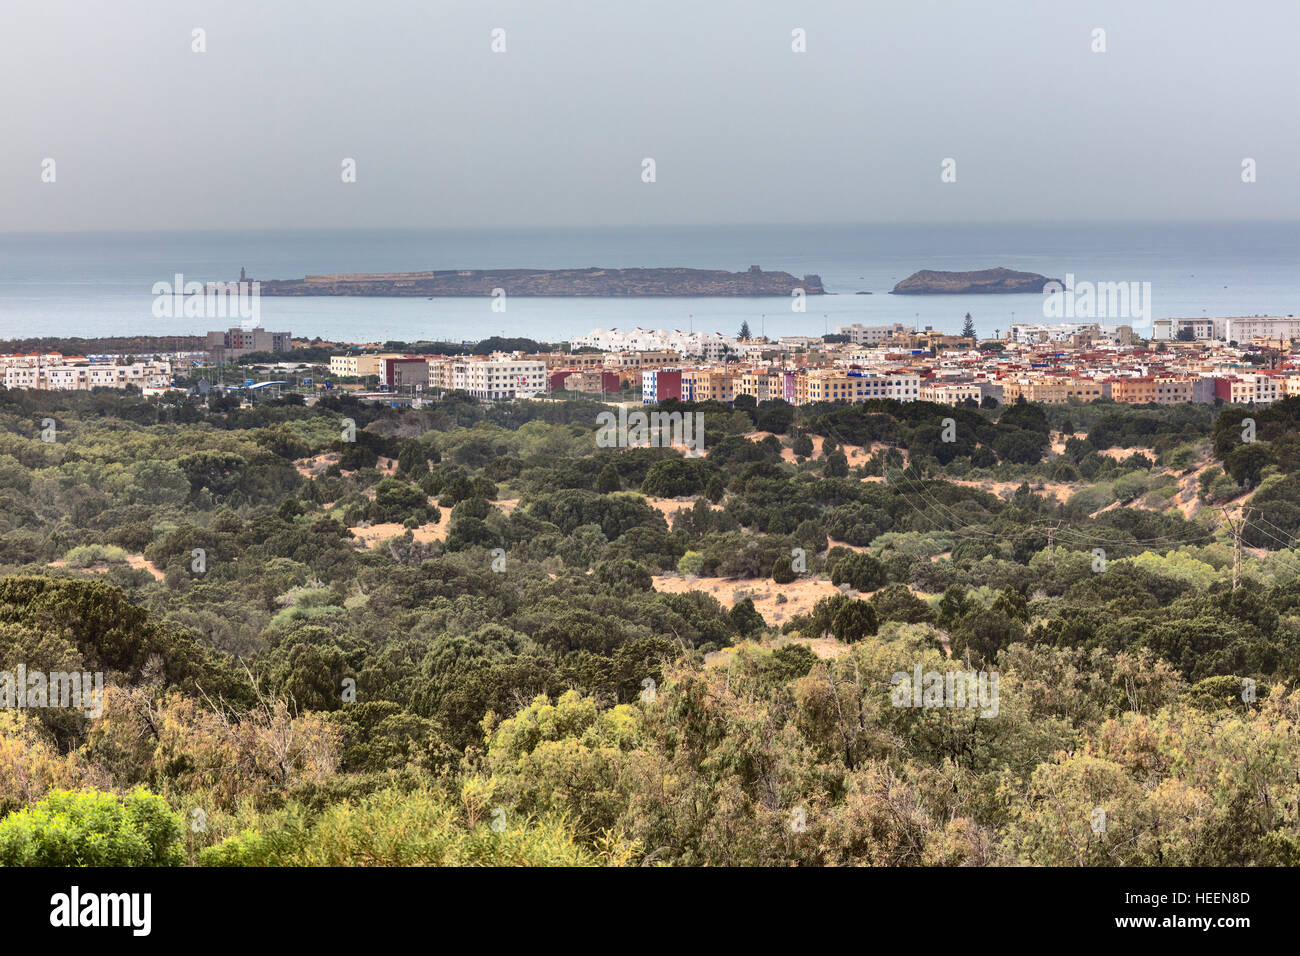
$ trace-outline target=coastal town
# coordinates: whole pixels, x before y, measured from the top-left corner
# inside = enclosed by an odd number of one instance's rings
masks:
[[[454,390],[489,402],[577,393],[625,402],[720,402],[783,400],[794,405],[888,399],[956,405],[1026,402],[1057,404],[1103,400],[1133,404],[1223,403],[1264,405],[1300,392],[1300,317],[1253,316],[1155,319],[1144,334],[1130,326],[1093,323],[1015,324],[990,339],[895,324],[872,326],[854,323],[823,336],[760,337],[647,329],[597,329],[550,350],[454,354],[384,350],[379,344],[325,343],[329,358],[295,359],[295,351],[322,343],[294,340],[291,333],[239,328],[207,333],[204,349],[140,356],[39,353],[0,355],[4,386],[9,389],[85,390],[134,387],[146,395],[163,395],[197,369],[239,370],[221,377],[253,396],[291,390],[339,389],[380,401],[413,400]]]

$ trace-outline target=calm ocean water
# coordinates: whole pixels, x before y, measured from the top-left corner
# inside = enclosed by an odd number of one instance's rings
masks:
[[[920,269],[969,270],[1001,266],[1078,280],[1151,283],[1153,316],[1300,314],[1300,223],[1234,224],[1049,224],[769,226],[607,229],[128,233],[0,235],[0,338],[40,335],[190,334],[239,323],[205,319],[153,317],[151,286],[181,272],[187,281],[236,279],[242,266],[255,278],[294,278],[315,273],[473,268],[681,266],[743,270],[756,263],[766,270],[819,274],[831,295],[809,298],[806,313],[794,313],[785,298],[735,299],[511,298],[504,313],[493,312],[486,298],[263,298],[260,304],[263,328],[351,341],[475,340],[496,333],[556,341],[600,327],[676,328],[735,333],[746,319],[755,333],[815,335],[844,324],[902,322],[957,332],[968,310],[982,335],[1017,321],[1043,321],[1041,296],[894,296],[886,294],[897,281]]]

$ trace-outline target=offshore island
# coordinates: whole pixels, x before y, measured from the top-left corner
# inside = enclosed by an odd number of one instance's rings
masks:
[[[919,271],[896,284],[891,294],[912,295],[1041,293],[1045,284],[1053,281],[1060,282],[1035,273],[1021,272],[1001,267],[992,269],[962,272],[950,272],[930,270]]]
[[[819,275],[808,275],[798,278],[786,272],[765,272],[757,265],[744,272],[684,268],[554,269],[445,270],[424,272],[309,275],[300,279],[260,280],[260,293],[264,296],[491,296],[498,288],[513,296],[789,296],[798,289],[808,296],[825,294]],[[241,281],[248,279],[241,268]]]

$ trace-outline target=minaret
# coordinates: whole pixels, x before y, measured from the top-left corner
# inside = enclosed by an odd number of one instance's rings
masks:
[[[240,282],[246,281],[246,277],[245,268],[241,265],[240,278]]]

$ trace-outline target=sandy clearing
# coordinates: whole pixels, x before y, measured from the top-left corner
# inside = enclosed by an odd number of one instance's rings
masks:
[[[1058,456],[1064,454],[1066,441],[1071,438],[1076,438],[1082,440],[1087,438],[1087,432],[1075,432],[1067,434],[1063,432],[1053,432],[1054,437],[1051,442],[1050,448],[1052,453]]]
[[[860,546],[852,545],[846,542],[827,536],[828,548],[841,547],[860,553],[869,551],[869,546]]]
[[[809,613],[818,600],[839,593],[839,589],[824,578],[802,577],[788,584],[777,585],[771,579],[688,578],[678,574],[654,575],[653,580],[656,590],[665,593],[684,593],[690,591],[698,591],[714,596],[725,608],[730,608],[747,596],[753,600],[755,608],[770,625],[780,625],[794,615]],[[777,603],[778,594],[785,597],[785,603]]]
[[[1210,469],[1217,466],[1217,462],[1212,460],[1200,465],[1178,478],[1178,484],[1179,492],[1172,501],[1185,518],[1189,519],[1196,515],[1204,507],[1204,503],[1198,498],[1200,476]]]
[[[311,478],[322,474],[331,464],[336,464],[341,460],[341,456],[337,453],[330,452],[308,458],[298,459],[293,462],[295,468],[302,477]]]
[[[124,564],[134,569],[148,571],[157,582],[164,579],[165,575],[163,571],[150,563],[140,554],[127,555],[125,562],[101,562],[82,568],[72,569],[92,573],[106,573],[113,568]],[[63,568],[70,567],[65,559],[46,563],[48,567]]]
[[[948,479],[954,484],[975,488],[992,493],[1003,498],[1011,498],[1024,481],[1004,481],[998,482]],[[1074,492],[1085,486],[1056,482],[1029,482],[1030,490],[1036,494],[1054,497],[1058,502],[1065,503]]]
[[[356,538],[356,546],[364,548],[372,547],[388,539],[403,536],[407,530],[401,523],[389,522],[354,526],[349,529]],[[446,539],[450,526],[450,508],[439,508],[440,520],[436,523],[422,525],[418,528],[412,530],[414,540],[421,543],[440,542]]]
[[[736,647],[725,648],[705,655],[705,666],[721,666],[726,665],[739,647],[757,647],[767,650],[774,650],[790,644],[802,644],[810,648],[816,657],[823,660],[841,657],[848,653],[850,647],[832,638],[807,638],[794,635],[782,635],[760,642],[744,642]]]
[[[1126,448],[1111,448],[1100,450],[1099,454],[1104,455],[1116,460],[1126,459],[1135,454],[1141,454],[1154,461],[1158,456],[1156,452],[1151,448],[1147,447],[1130,447]]]
[[[154,578],[159,581],[163,580],[165,576],[164,572],[149,562],[141,555],[137,555],[133,554],[128,556],[127,563],[131,568],[149,571]]]
[[[845,453],[850,465],[863,464],[877,446],[867,449],[857,445],[844,444],[839,446]],[[814,450],[812,458],[816,459],[821,456],[825,440],[823,436],[815,435],[810,435]],[[761,441],[773,433],[762,431],[758,431],[744,434],[745,439],[757,442]],[[782,457],[784,461],[794,463],[797,459],[791,448],[782,446]],[[782,436],[775,436],[782,440]]]
[[[293,462],[295,468],[302,477],[311,478],[321,476],[329,466],[340,462],[341,454],[334,452],[328,452],[313,457],[298,459]],[[382,476],[390,476],[395,474],[397,470],[397,460],[379,455],[375,468]],[[347,476],[355,474],[355,470],[343,470],[342,475]]]
[[[670,519],[679,512],[693,510],[696,498],[658,498],[643,495],[642,497],[649,505],[662,513],[666,518]],[[712,510],[719,510],[725,507],[721,503],[715,504],[703,499]]]

